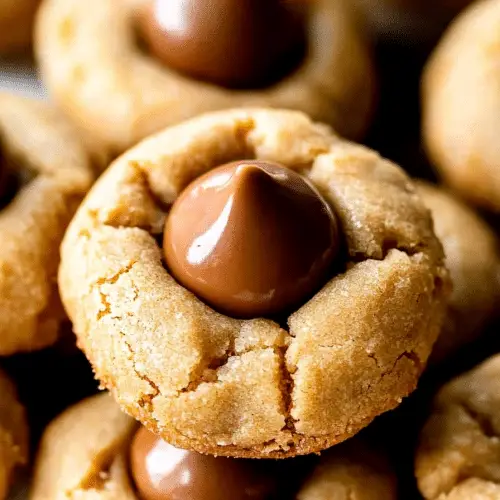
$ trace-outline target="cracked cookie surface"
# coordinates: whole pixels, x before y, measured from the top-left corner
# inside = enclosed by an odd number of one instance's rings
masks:
[[[24,407],[19,402],[16,390],[13,384],[9,379],[6,374],[0,371],[0,499],[4,500],[7,496],[13,473],[17,466],[26,465],[28,460],[28,429]]]
[[[128,450],[132,437],[138,426],[134,420],[123,413],[109,394],[101,394],[83,401],[67,410],[52,422],[46,430],[40,445],[35,465],[35,471],[30,500],[67,500],[75,498],[83,500],[139,500],[128,471]],[[396,500],[396,477],[382,455],[366,446],[365,442],[355,439],[324,453],[319,461],[312,459],[310,464],[301,462],[303,466],[309,468],[302,474],[307,475],[310,468],[315,467],[294,498],[298,500],[331,500],[332,494],[336,500]],[[292,459],[290,470],[297,470]]]
[[[447,184],[469,200],[482,207],[496,211],[500,211],[500,177],[497,172],[500,161],[499,141],[492,131],[500,128],[500,93],[498,89],[500,85],[500,2],[496,0],[480,0],[475,2],[454,20],[427,63],[422,82],[423,137],[429,156]],[[476,95],[476,99],[467,99],[471,95]]]
[[[351,437],[379,414],[394,407],[414,389],[441,326],[448,287],[442,247],[433,232],[430,216],[407,176],[398,167],[366,148],[341,140],[324,125],[313,123],[303,113],[263,109],[241,109],[207,114],[164,131],[140,143],[114,162],[93,188],[76,215],[63,242],[59,280],[61,295],[81,345],[103,385],[111,390],[124,409],[173,445],[206,453],[252,457],[283,457],[316,452]],[[276,161],[309,177],[338,215],[343,230],[347,251],[345,271],[331,278],[319,293],[289,317],[287,329],[268,319],[237,320],[215,312],[177,282],[166,272],[158,242],[170,205],[189,182],[214,167],[241,157]]]
[[[415,461],[415,471],[420,491],[426,499],[453,500],[471,499],[478,500],[496,499],[500,493],[500,389],[500,355],[491,358],[470,372],[455,379],[444,386],[437,395],[432,412],[421,434]]]
[[[16,175],[30,179],[20,189],[9,204],[0,210],[0,235],[2,243],[0,250],[0,355],[8,355],[22,351],[31,351],[45,347],[56,341],[61,323],[66,317],[60,303],[57,287],[57,268],[59,260],[59,247],[65,230],[78,205],[91,183],[92,177],[86,154],[73,129],[52,109],[46,104],[0,92],[0,142],[3,153],[9,160],[10,168]]]
[[[424,203],[431,211],[433,217],[435,232],[443,245],[446,257],[446,264],[450,272],[453,288],[449,301],[448,313],[441,333],[433,350],[432,361],[437,362],[442,361],[460,347],[477,339],[483,332],[483,328],[496,314],[495,310],[500,298],[500,265],[498,241],[494,232],[474,211],[450,193],[426,183],[420,182],[416,185]]]
[[[44,0],[38,20],[35,49],[43,78],[55,99],[75,122],[92,136],[96,143],[116,154],[122,152],[149,134],[202,113],[239,106],[262,106],[291,108],[306,112],[319,120],[328,121],[343,135],[356,138],[364,134],[373,114],[376,86],[373,66],[367,45],[345,0],[319,0],[312,3],[308,34],[308,54],[297,70],[274,85],[260,90],[239,91],[227,89],[185,77],[163,65],[138,47],[134,23],[139,11],[148,0],[91,0],[84,4],[79,0]]]

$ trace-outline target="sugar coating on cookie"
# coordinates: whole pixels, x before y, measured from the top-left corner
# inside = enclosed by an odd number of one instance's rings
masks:
[[[439,362],[450,356],[459,348],[478,339],[487,323],[496,316],[496,309],[500,296],[500,265],[498,241],[493,229],[462,201],[445,190],[420,181],[417,186],[424,203],[430,210],[433,218],[435,231],[443,246],[446,257],[446,264],[450,272],[453,288],[449,301],[448,313],[441,333],[433,350],[432,362]]]
[[[15,467],[26,465],[28,461],[28,428],[25,410],[18,398],[14,385],[3,371],[0,374],[0,487],[0,499],[4,500],[7,496]]]
[[[88,133],[96,145],[117,155],[150,134],[202,113],[240,106],[259,106],[282,107],[300,110],[320,120],[331,123],[343,136],[358,138],[366,132],[374,111],[376,79],[371,54],[347,0],[321,0],[306,3],[309,12],[306,30],[307,52],[299,65],[275,83],[259,88],[235,90],[193,78],[163,63],[137,43],[137,34],[141,13],[150,0],[93,0],[83,3],[79,0],[44,0],[37,19],[35,49],[42,77],[54,99],[80,127]],[[170,2],[174,16],[185,7],[185,2]],[[267,3],[253,0],[252,10]],[[220,22],[215,24],[219,35],[222,29]],[[272,52],[273,47],[266,47],[266,53]],[[197,0],[204,5],[207,1]]]
[[[435,399],[431,415],[422,431],[415,459],[415,471],[420,491],[426,499],[455,500],[470,499],[487,500],[498,498],[500,477],[500,389],[500,355],[491,358],[473,370],[451,381],[442,388]]]
[[[20,189],[0,209],[0,344],[0,356],[39,349],[54,343],[58,337],[60,324],[66,317],[59,298],[56,278],[59,259],[59,247],[65,230],[78,205],[92,181],[92,174],[87,155],[74,130],[56,111],[44,103],[29,100],[0,92],[0,145],[3,157],[8,158],[11,174],[20,179]]]
[[[396,479],[385,457],[357,438],[326,452],[320,459],[314,457],[277,461],[255,461],[209,456],[174,448],[150,434],[122,412],[109,394],[101,394],[87,399],[72,407],[56,418],[45,431],[38,450],[30,499],[35,500],[78,498],[84,500],[139,500],[139,490],[141,500],[152,498],[173,498],[169,491],[178,499],[194,500],[223,499],[257,499],[259,492],[266,492],[262,498],[275,498],[306,500],[331,500],[332,494],[336,500],[396,500]],[[138,462],[136,472],[145,473],[134,482],[134,460]],[[240,489],[242,474],[247,486],[247,490]],[[151,472],[155,484],[148,484],[148,476]],[[141,441],[139,449],[134,450],[136,439]],[[143,472],[142,466],[151,467],[151,471]],[[149,460],[147,464],[140,464],[145,457]],[[247,468],[253,472],[249,478]],[[260,473],[262,483],[257,482]],[[212,477],[206,476],[212,470]],[[277,489],[269,489],[273,484]]]
[[[479,206],[496,211],[500,210],[500,177],[498,173],[500,158],[498,131],[500,127],[500,94],[498,90],[500,83],[500,53],[496,49],[500,42],[500,2],[496,0],[481,0],[474,3],[455,19],[443,37],[426,66],[422,83],[423,137],[429,155],[445,182],[463,196]]]
[[[353,435],[376,416],[398,405],[415,387],[441,326],[448,289],[442,247],[433,232],[430,216],[407,176],[396,166],[369,149],[341,140],[323,125],[314,123],[302,113],[263,109],[242,109],[208,114],[163,131],[136,146],[111,165],[82,204],[64,239],[59,279],[62,298],[81,345],[102,384],[111,390],[123,408],[175,446],[207,453],[245,457],[283,457],[320,451]],[[239,320],[217,313],[173,279],[165,268],[159,243],[170,205],[191,181],[218,165],[244,157],[274,161],[304,174],[323,195],[339,218],[346,249],[344,271],[333,273],[320,291],[281,324],[262,318]]]

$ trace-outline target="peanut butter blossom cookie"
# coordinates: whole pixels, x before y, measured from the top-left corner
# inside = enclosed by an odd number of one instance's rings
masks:
[[[8,355],[23,351],[31,351],[45,347],[57,341],[61,322],[66,318],[57,289],[57,269],[59,261],[59,247],[64,232],[79,203],[90,185],[92,177],[86,154],[73,130],[48,104],[0,93],[0,308],[0,355]]]
[[[0,0],[0,54],[16,51],[23,49],[30,45],[32,37],[33,25],[36,11],[41,0]]]
[[[385,458],[362,442],[354,440],[325,453],[321,458],[312,457],[282,461],[253,460],[209,456],[176,448],[149,432],[123,413],[109,395],[101,394],[73,406],[52,422],[43,436],[36,461],[31,500],[65,500],[72,497],[87,500],[330,500],[396,500],[396,478]]]
[[[483,0],[474,3],[454,21],[435,50],[425,70],[422,86],[423,136],[429,155],[446,183],[472,202],[489,210],[500,211],[500,147],[497,133],[500,127],[500,53],[496,48],[500,43],[500,0]]]
[[[497,237],[489,226],[470,208],[447,191],[419,181],[418,191],[427,207],[431,210],[434,222],[435,232],[443,245],[446,257],[446,264],[450,272],[453,288],[449,301],[448,313],[443,329],[433,349],[433,361],[441,361],[452,354],[459,348],[477,339],[483,332],[485,326],[497,315],[496,311],[500,298],[500,257]]]
[[[0,500],[6,500],[16,467],[27,464],[28,458],[28,430],[25,412],[24,408],[18,400],[16,389],[5,373],[0,370]]]
[[[421,433],[419,446],[416,453],[415,471],[420,491],[426,500],[494,500],[500,498],[500,355],[491,358],[470,372],[455,379],[444,386],[436,396],[432,413]]]
[[[286,107],[303,111],[318,119],[331,122],[341,134],[355,138],[363,135],[369,124],[374,107],[375,79],[369,50],[346,0],[318,0],[310,3],[299,0],[88,0],[44,0],[38,20],[36,49],[43,79],[57,102],[94,141],[112,153],[120,153],[151,133],[204,112],[240,106]]]
[[[262,109],[242,109],[207,114],[152,136],[115,161],[94,187],[74,218],[63,243],[59,280],[62,297],[81,345],[103,385],[111,390],[122,408],[173,445],[206,453],[244,457],[283,457],[316,452],[349,438],[383,412],[395,407],[416,385],[441,326],[448,288],[442,248],[433,232],[430,216],[408,178],[399,168],[369,149],[341,140],[326,127],[297,112]]]

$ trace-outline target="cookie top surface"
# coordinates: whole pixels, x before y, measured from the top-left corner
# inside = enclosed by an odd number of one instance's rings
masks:
[[[262,109],[242,109],[204,115],[151,137],[120,157],[99,180],[80,208],[64,239],[59,279],[61,295],[80,342],[102,383],[112,391],[124,409],[141,420],[148,428],[176,446],[208,453],[249,457],[290,456],[321,450],[356,433],[377,415],[397,405],[415,386],[441,325],[448,285],[441,246],[432,230],[431,219],[408,177],[397,167],[370,150],[339,139],[325,126],[313,123],[302,113]],[[219,314],[174,280],[165,268],[158,243],[172,203],[189,183],[216,166],[244,157],[277,162],[304,175],[322,194],[337,215],[346,248],[342,272],[332,273],[321,290],[280,324],[264,318],[242,320]]]
[[[459,500],[469,498],[475,498],[487,500],[498,497],[500,476],[500,389],[500,356],[496,355],[473,370],[451,381],[440,390],[435,399],[431,415],[422,431],[415,459],[415,471],[420,491],[426,499]]]
[[[374,111],[376,79],[369,47],[358,27],[349,2],[345,0],[321,0],[306,3],[310,13],[306,24],[306,39],[307,51],[300,64],[283,78],[261,88],[231,89],[195,78],[168,66],[146,51],[137,40],[138,24],[144,9],[151,0],[92,0],[85,5],[79,0],[45,0],[41,7],[36,27],[35,50],[43,80],[58,103],[92,139],[113,154],[119,154],[150,134],[202,113],[240,106],[259,106],[282,107],[300,110],[320,120],[331,122],[344,136],[358,138],[365,133]],[[276,48],[276,44],[258,52],[255,63],[259,65]],[[185,8],[186,2],[176,0],[167,2],[176,15]],[[257,5],[264,7],[272,2],[252,1],[252,10]],[[293,2],[276,2],[279,9]],[[287,38],[298,31],[286,28]],[[235,15],[241,18],[242,9],[235,9]],[[210,47],[212,39],[200,48]],[[198,0],[202,6],[208,2]],[[247,16],[240,21],[249,21]]]
[[[9,189],[0,208],[0,310],[0,356],[42,348],[54,342],[57,337],[59,324],[64,315],[58,296],[55,279],[58,265],[58,248],[67,225],[75,210],[92,181],[92,174],[86,153],[75,132],[57,112],[46,104],[0,92],[0,148],[3,160],[4,182],[14,179],[14,189]]]
[[[50,424],[43,436],[36,460],[31,496],[32,500],[61,500],[70,496],[84,500],[139,500],[137,489],[142,492],[141,500],[153,498],[160,500],[172,498],[181,499],[186,492],[186,500],[227,500],[228,488],[236,488],[230,498],[247,500],[260,498],[256,494],[267,487],[265,499],[329,500],[333,497],[339,500],[396,500],[397,483],[394,473],[384,456],[357,438],[326,452],[319,458],[315,456],[281,461],[254,461],[221,457],[217,458],[175,448],[149,434],[131,418],[122,413],[118,406],[108,394],[101,394],[83,401],[67,410]],[[148,464],[155,469],[150,471],[155,485],[153,491],[143,489],[149,478],[134,476],[139,480],[136,484],[128,466],[130,451],[138,437],[147,446]],[[171,491],[169,496],[162,496],[158,488],[162,473],[164,479],[163,488]],[[247,489],[238,488],[242,473],[246,478]],[[220,481],[219,488],[210,490],[216,481]],[[141,459],[142,449],[135,458]],[[210,469],[212,478],[205,476]],[[149,450],[151,443],[156,443],[153,449]],[[149,436],[145,443],[142,436]],[[249,471],[254,475],[250,480]],[[156,461],[158,468],[152,465]],[[183,478],[180,484],[175,482]]]

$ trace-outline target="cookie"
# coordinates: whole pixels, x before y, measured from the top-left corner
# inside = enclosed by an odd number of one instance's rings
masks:
[[[395,407],[416,385],[442,324],[449,287],[442,248],[432,229],[430,216],[403,170],[369,149],[341,140],[326,127],[298,112],[264,109],[237,109],[204,115],[156,134],[125,153],[108,168],[81,206],[64,239],[59,277],[60,292],[80,344],[103,385],[111,390],[123,409],[175,446],[205,453],[243,457],[287,457],[319,451],[350,437],[383,412]],[[291,224],[285,232],[269,230],[277,219],[283,221],[282,207],[290,207],[290,218],[312,238],[295,203],[298,193],[315,193],[309,205],[318,207],[318,197],[327,205],[321,212],[335,212],[342,249],[331,266],[324,270],[318,292],[306,296],[290,311],[273,314],[280,322],[258,316],[241,319],[218,312],[177,281],[166,271],[160,243],[172,202],[193,193],[185,187],[219,165],[243,158],[282,164],[277,179],[258,168],[238,168],[238,175],[208,178],[200,193],[207,193],[220,182],[229,181],[213,196],[226,195],[232,181],[247,180],[218,216],[207,236],[193,243],[193,261],[205,259],[215,247],[220,252],[212,264],[230,280],[234,262],[253,266],[240,257],[256,246],[253,238],[266,234],[260,248],[269,245],[270,264],[263,259],[262,250],[254,256],[262,264],[256,269],[258,285],[285,274],[289,260],[294,277],[303,249]],[[216,214],[220,199],[212,206],[191,214],[193,229]],[[216,246],[221,226],[235,236],[233,252]],[[266,207],[257,217],[244,203],[260,200],[253,208]],[[241,288],[238,299],[253,298],[253,288]],[[295,178],[297,192],[289,191],[284,179]],[[244,219],[230,209],[233,202],[244,209]],[[280,296],[282,291],[271,288],[262,298]]]
[[[60,323],[66,318],[57,291],[57,274],[59,247],[64,232],[81,199],[90,185],[92,177],[86,154],[72,128],[47,104],[29,100],[0,92],[0,143],[3,177],[0,184],[7,188],[3,193],[0,211],[0,236],[2,243],[0,250],[0,355],[9,355],[19,352],[31,351],[45,347],[57,341]]]
[[[433,360],[437,362],[449,356],[460,347],[473,341],[479,337],[487,324],[496,314],[495,310],[500,298],[500,264],[497,239],[491,228],[471,209],[461,201],[446,191],[423,182],[418,182],[418,191],[427,207],[431,210],[435,231],[443,245],[446,257],[446,263],[451,275],[453,290],[449,302],[449,310],[443,329],[433,350]]]
[[[60,500],[72,498],[99,500],[139,500],[138,490],[141,500],[168,498],[196,500],[218,500],[229,498],[236,500],[276,498],[306,500],[396,500],[396,479],[385,459],[356,439],[326,452],[319,460],[315,457],[276,462],[226,458],[216,458],[176,449],[138,427],[135,421],[123,414],[109,394],[100,394],[75,405],[54,420],[46,430],[38,451],[30,500]],[[305,481],[290,488],[295,476],[306,477]],[[154,488],[149,480],[149,474],[154,475]],[[243,484],[247,484],[250,494],[243,491]]]
[[[497,171],[500,160],[500,151],[497,138],[492,132],[500,127],[499,111],[500,107],[500,95],[497,88],[500,84],[499,53],[494,49],[500,42],[500,2],[496,0],[482,0],[474,3],[454,21],[435,50],[426,66],[422,84],[423,136],[429,156],[445,182],[467,199],[481,207],[494,211],[500,210],[500,178]],[[476,96],[473,100],[467,96]]]
[[[6,499],[15,469],[19,466],[26,465],[28,458],[28,427],[24,408],[18,400],[16,389],[5,373],[0,371],[0,500]]]
[[[182,71],[175,71],[142,48],[137,41],[137,21],[144,9],[153,2],[149,0],[92,0],[84,4],[79,0],[44,0],[36,29],[36,51],[42,77],[53,97],[74,121],[106,149],[116,154],[125,150],[147,135],[201,113],[240,106],[263,106],[292,108],[305,112],[320,120],[332,123],[341,134],[355,138],[363,135],[370,122],[374,106],[375,77],[369,50],[350,11],[350,4],[341,0],[324,0],[308,3],[309,14],[306,26],[306,54],[297,68],[280,80],[263,88],[233,89],[191,77]],[[187,17],[206,3],[200,1],[198,7],[175,0],[172,15],[185,7]],[[269,44],[253,60],[265,59],[276,44]],[[195,58],[191,52],[176,59],[177,64]],[[261,37],[274,31],[272,26],[267,30],[253,30]],[[226,0],[212,1],[209,5],[236,3]],[[223,62],[222,68],[229,69],[238,61]],[[171,50],[171,55],[183,50],[183,45]],[[214,37],[209,34],[203,44],[210,44]],[[244,2],[255,7],[266,2]],[[230,51],[235,45],[239,49],[239,44],[225,43]],[[230,14],[225,14],[213,20],[217,23]],[[226,32],[217,24],[213,29]]]
[[[41,0],[0,0],[0,54],[8,53],[20,50],[29,46],[31,42],[35,13]]]
[[[500,355],[491,358],[475,369],[451,381],[442,388],[435,399],[431,415],[422,431],[415,461],[415,472],[420,490],[425,499],[454,500],[487,500],[499,498],[500,492],[500,442],[499,438],[500,426],[498,416],[500,412]]]

